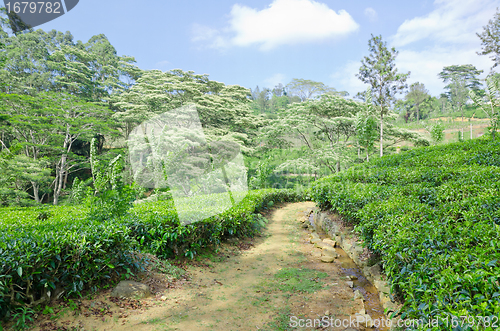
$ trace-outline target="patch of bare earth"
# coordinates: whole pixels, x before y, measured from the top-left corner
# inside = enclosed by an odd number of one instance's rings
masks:
[[[291,317],[306,319],[320,319],[328,313],[330,319],[348,319],[362,308],[353,298],[353,293],[342,274],[339,263],[322,263],[319,259],[320,251],[308,242],[308,232],[300,227],[299,218],[303,218],[305,209],[315,206],[312,202],[283,204],[265,216],[270,221],[260,237],[224,244],[218,254],[195,261],[185,263],[186,276],[176,281],[169,280],[165,274],[158,273],[147,275],[142,281],[153,287],[154,297],[141,300],[122,300],[110,298],[110,289],[66,307],[60,306],[54,308],[56,314],[43,315],[38,318],[36,330],[220,330],[278,330],[291,329],[289,325]],[[309,269],[326,273],[326,277],[313,279],[318,285],[315,292],[297,291],[288,292],[279,288],[280,280],[274,276],[283,268]],[[346,327],[329,327],[324,330],[345,330]],[[316,327],[306,327],[302,329],[319,329]]]

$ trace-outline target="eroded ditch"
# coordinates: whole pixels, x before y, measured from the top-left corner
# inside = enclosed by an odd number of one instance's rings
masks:
[[[384,314],[384,309],[379,298],[379,292],[375,287],[365,276],[362,271],[352,259],[347,254],[344,250],[337,245],[335,249],[338,255],[337,261],[340,265],[340,269],[342,272],[342,276],[346,278],[350,278],[353,283],[353,291],[359,290],[364,298],[364,306],[366,313],[374,320],[382,321],[383,320],[388,320]],[[315,225],[312,211],[309,217],[309,222],[321,239],[330,238],[324,230]],[[389,330],[389,328],[383,327],[374,327],[373,330]]]

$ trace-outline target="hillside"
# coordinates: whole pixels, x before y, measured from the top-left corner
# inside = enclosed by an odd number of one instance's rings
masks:
[[[500,242],[500,142],[481,138],[464,142],[416,149],[406,152],[377,159],[315,182],[311,188],[313,199],[321,208],[334,210],[354,226],[368,248],[379,256],[391,283],[393,294],[404,303],[402,318],[443,319],[464,316],[473,318],[484,317],[491,317],[491,322],[500,315]]]

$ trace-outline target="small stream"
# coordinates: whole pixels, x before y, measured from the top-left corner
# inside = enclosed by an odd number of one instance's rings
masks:
[[[384,310],[379,299],[379,295],[378,291],[366,278],[359,267],[356,264],[347,254],[344,250],[338,246],[334,248],[339,256],[335,263],[340,263],[341,267],[340,269],[343,273],[344,279],[347,279],[347,275],[357,279],[353,279],[353,291],[358,290],[362,293],[365,299],[364,305],[367,314],[374,320],[386,320],[387,318],[384,314]],[[313,214],[311,213],[309,217],[310,224],[315,228],[317,233],[321,239],[328,238],[330,237],[321,229],[319,229],[314,225]],[[371,329],[374,330],[385,331],[390,329],[387,327],[376,327]]]

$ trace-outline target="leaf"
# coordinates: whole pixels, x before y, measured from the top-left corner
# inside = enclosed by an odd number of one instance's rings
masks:
[[[17,272],[20,277],[22,277],[23,272],[22,267],[18,267]]]

